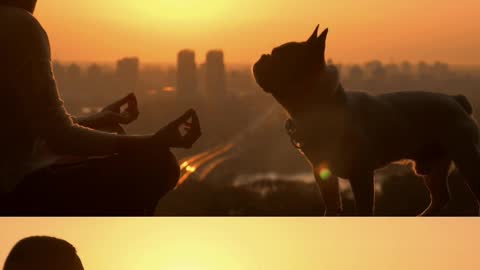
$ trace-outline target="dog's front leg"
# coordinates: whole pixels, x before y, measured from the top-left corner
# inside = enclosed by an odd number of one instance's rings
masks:
[[[350,182],[354,196],[355,200],[355,206],[357,215],[362,216],[373,216],[374,212],[374,182],[373,171],[367,171],[360,173],[356,174],[354,177],[350,178]]]
[[[343,210],[342,207],[342,203],[339,188],[339,180],[336,176],[332,176],[327,179],[322,179],[319,173],[314,171],[315,178],[318,185],[320,189],[321,195],[325,206],[325,210],[324,215],[327,216],[337,216],[341,214]]]

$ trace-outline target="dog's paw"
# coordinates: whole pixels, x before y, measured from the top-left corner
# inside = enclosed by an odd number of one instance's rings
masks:
[[[330,210],[329,209],[325,210],[324,215],[325,216],[331,216],[329,217],[336,216],[341,216],[343,212],[343,209]]]
[[[423,212],[416,216],[419,216],[417,217],[428,216],[438,216],[440,212],[444,207],[445,206],[441,206],[435,205],[431,203]]]

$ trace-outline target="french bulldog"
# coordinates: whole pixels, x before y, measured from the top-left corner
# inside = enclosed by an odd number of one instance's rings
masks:
[[[480,169],[479,134],[476,122],[472,117],[472,106],[464,95],[451,95],[421,91],[405,91],[374,95],[365,92],[353,91],[346,91],[339,80],[339,74],[334,66],[326,64],[325,53],[328,28],[318,35],[318,25],[311,36],[304,42],[289,42],[273,49],[271,53],[262,55],[253,67],[253,73],[256,81],[263,90],[271,95],[286,111],[290,118],[286,126],[293,143],[307,159],[311,165],[325,205],[325,215],[341,215],[342,209],[338,178],[349,180],[354,194],[356,213],[363,216],[374,215],[374,182],[373,177],[376,170],[396,161],[411,160],[416,173],[422,176],[430,193],[431,201],[429,205],[420,215],[438,215],[439,211],[445,207],[450,198],[447,181],[452,163],[460,171],[478,201],[480,200]]]

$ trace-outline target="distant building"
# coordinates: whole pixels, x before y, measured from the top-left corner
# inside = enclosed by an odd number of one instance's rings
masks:
[[[117,81],[122,91],[135,91],[138,85],[139,79],[139,59],[135,57],[129,58],[124,58],[117,61],[116,71],[116,75]]]
[[[54,75],[56,79],[64,80],[65,75],[66,71],[66,67],[64,65],[57,61],[54,61],[52,65]]]
[[[255,86],[250,69],[245,68],[232,70],[228,73],[227,79],[229,93],[236,96],[240,96],[244,95],[251,94],[252,90]]]
[[[94,64],[89,65],[87,69],[87,80],[90,81],[94,81],[96,82],[102,79],[103,74],[102,69],[99,65],[94,63]]]
[[[224,56],[223,51],[219,50],[212,50],[207,53],[206,60],[205,70],[206,82],[206,92],[209,97],[216,96],[220,97],[226,94],[226,74],[224,60]]]
[[[348,80],[350,80],[356,83],[360,83],[363,79],[364,81],[364,75],[365,77],[364,71],[361,66],[357,65],[353,65],[350,69],[348,77]]]
[[[74,63],[71,63],[67,68],[65,72],[65,76],[67,80],[71,82],[76,83],[81,79],[82,71],[80,66]]]
[[[54,75],[57,85],[60,89],[63,89],[65,86],[66,77],[65,79],[66,73],[66,68],[64,65],[57,61],[54,61],[52,65],[52,67]]]
[[[198,94],[197,71],[195,60],[195,52],[191,50],[183,50],[178,53],[177,58],[177,62],[176,85],[177,93],[179,97],[190,97]]]

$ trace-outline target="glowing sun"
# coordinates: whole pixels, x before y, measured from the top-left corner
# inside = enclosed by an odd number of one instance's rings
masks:
[[[154,21],[158,21],[158,20],[181,24],[186,23],[192,23],[203,24],[218,21],[228,16],[227,12],[230,6],[227,1],[219,0],[206,1],[198,0],[184,0],[180,1],[174,0],[163,1],[153,0],[138,0],[135,2],[121,0],[121,4],[122,8],[136,18],[141,20]]]

